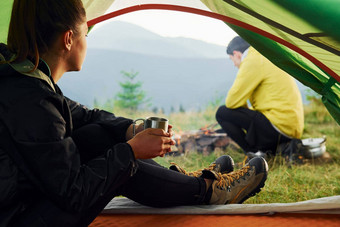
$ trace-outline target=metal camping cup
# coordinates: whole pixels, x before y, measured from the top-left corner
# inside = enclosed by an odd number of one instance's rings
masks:
[[[166,118],[154,117],[149,117],[145,119],[141,118],[137,119],[133,121],[133,135],[137,134],[135,133],[135,129],[136,123],[138,121],[143,121],[144,125],[144,129],[149,128],[157,128],[162,129],[166,132],[168,132],[168,121]]]

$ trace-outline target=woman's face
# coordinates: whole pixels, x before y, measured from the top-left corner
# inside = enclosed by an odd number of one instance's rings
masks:
[[[79,26],[79,33],[77,34],[73,34],[73,42],[69,59],[68,58],[69,65],[69,70],[67,71],[77,71],[81,70],[86,54],[87,47],[87,43],[86,38],[88,31],[87,23],[85,22],[80,25]]]

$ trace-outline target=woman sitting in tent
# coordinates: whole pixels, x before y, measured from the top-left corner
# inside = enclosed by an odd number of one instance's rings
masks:
[[[171,170],[162,167],[150,159],[168,153],[173,145],[171,125],[168,133],[161,129],[144,129],[137,127],[137,135],[132,136],[132,120],[97,109],[90,110],[76,102],[64,97],[60,89],[56,84],[66,71],[80,71],[86,52],[86,38],[88,31],[85,11],[81,0],[43,0],[39,1],[25,0],[14,0],[7,43],[0,46],[0,193],[0,226],[88,226],[114,196],[122,195],[147,206],[166,207],[180,205],[241,203],[261,190],[267,177],[267,164],[263,158],[254,158],[240,170],[227,173],[233,170],[233,160],[228,156],[223,156],[208,168],[195,174],[187,173],[180,168]]]

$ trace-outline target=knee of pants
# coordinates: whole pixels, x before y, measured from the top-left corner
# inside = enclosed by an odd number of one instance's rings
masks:
[[[223,121],[224,121],[229,118],[228,116],[230,112],[232,109],[227,108],[227,107],[223,105],[221,106],[220,106],[216,112],[215,117],[218,122]]]

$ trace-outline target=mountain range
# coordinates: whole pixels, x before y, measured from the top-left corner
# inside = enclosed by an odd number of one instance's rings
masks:
[[[138,72],[136,80],[142,82],[142,90],[146,91],[146,96],[151,99],[152,108],[164,109],[167,113],[170,109],[177,110],[182,106],[186,110],[196,110],[203,109],[208,103],[226,95],[236,75],[237,71],[225,52],[225,47],[187,38],[172,38],[160,36],[136,25],[118,21],[113,21],[90,31],[88,39],[88,51],[81,72],[67,72],[58,83],[66,96],[92,108],[95,98],[99,103],[103,103],[108,99],[113,98],[117,93],[122,91],[119,83],[125,80],[121,72]],[[300,83],[299,87],[304,88]]]

